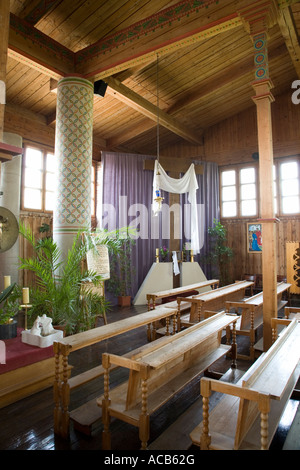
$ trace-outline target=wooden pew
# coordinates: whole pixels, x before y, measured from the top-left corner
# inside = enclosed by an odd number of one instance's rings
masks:
[[[172,309],[159,306],[157,309],[143,313],[115,322],[64,338],[59,342],[55,342],[53,345],[55,357],[54,402],[55,406],[54,411],[54,433],[68,439],[70,416],[69,412],[70,396],[70,391],[94,379],[103,375],[103,370],[102,366],[96,367],[74,377],[70,377],[68,359],[70,353],[132,330],[143,326],[147,326],[147,335],[148,341],[155,339],[156,335],[156,322],[162,319],[168,319],[175,316],[174,326],[176,322],[177,308]]]
[[[252,281],[238,281],[233,284],[218,288],[209,292],[189,297],[177,297],[178,311],[178,317],[179,329],[183,326],[189,326],[200,321],[204,316],[204,312],[207,310],[215,310],[215,311],[223,309],[227,300],[239,301],[245,298],[245,290],[254,284]],[[186,316],[181,316],[181,302],[186,302],[190,304],[190,314]]]
[[[291,307],[287,306],[284,311],[285,317],[285,318],[290,319],[296,318],[296,319],[300,321],[300,307]]]
[[[263,324],[263,292],[255,295],[242,302],[225,301],[225,309],[227,313],[233,310],[236,312],[240,311],[241,315],[237,323],[236,334],[246,336],[250,339],[250,356],[240,355],[239,353],[238,357],[254,360],[255,358],[255,349],[259,349],[259,345],[255,347],[255,338],[257,329]],[[277,312],[287,304],[287,301],[282,301],[282,295],[290,290],[291,284],[283,282],[277,284]],[[227,340],[229,335],[227,331]]]
[[[106,450],[111,448],[111,439],[109,427],[111,417],[115,417],[139,428],[139,434],[142,449],[146,449],[150,431],[150,416],[194,379],[206,370],[217,360],[228,352],[232,348],[234,358],[232,367],[235,367],[235,350],[236,352],[234,329],[236,315],[229,315],[223,314],[217,314],[190,328],[170,337],[164,337],[147,345],[140,354],[136,354],[129,358],[106,353],[102,355],[102,364],[105,370],[104,383],[104,395],[98,399],[98,403],[102,408],[102,416],[104,428],[102,449]],[[118,365],[129,370],[129,380],[109,391],[109,373],[112,365]],[[233,329],[233,342],[232,346],[221,344],[221,331],[230,324]]]
[[[203,421],[194,429],[190,435],[193,444],[199,446],[201,450],[264,450],[268,449],[278,425],[281,416],[297,381],[299,376],[300,342],[300,324],[294,319],[285,329],[267,352],[261,355],[235,385],[206,378],[201,378],[201,393],[203,397]],[[213,391],[221,393],[225,395],[209,413],[209,397]]]
[[[167,297],[176,297],[180,295],[191,291],[198,290],[208,287],[212,287],[213,289],[217,288],[219,284],[219,280],[215,279],[203,281],[189,285],[179,287],[158,292],[152,293],[147,294],[147,298],[148,310],[155,309],[158,300],[163,299]],[[171,304],[167,303],[163,306],[171,306],[172,309],[175,304],[173,301]]]

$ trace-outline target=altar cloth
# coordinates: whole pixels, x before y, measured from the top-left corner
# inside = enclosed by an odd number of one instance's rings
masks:
[[[46,348],[42,348],[35,346],[30,345],[22,342],[21,334],[23,330],[22,328],[17,328],[17,337],[7,340],[3,340],[5,347],[5,364],[0,364],[0,374],[1,374],[44,360],[54,356],[53,346],[52,345]]]

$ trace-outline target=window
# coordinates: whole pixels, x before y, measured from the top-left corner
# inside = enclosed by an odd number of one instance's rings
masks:
[[[22,210],[32,210],[44,212],[52,212],[55,204],[55,195],[57,178],[56,175],[57,163],[54,153],[48,151],[48,150],[31,146],[26,146],[25,149],[23,171],[23,187]],[[96,167],[93,163],[91,171],[91,216],[95,216],[96,196]]]
[[[220,188],[221,210],[221,217],[258,217],[258,196],[259,192],[258,183],[258,165],[247,167],[243,166],[228,170],[224,169],[220,171]],[[274,213],[278,216],[297,214],[300,212],[300,159],[296,157],[295,159],[279,159],[274,161],[273,172],[274,208]]]
[[[54,196],[56,180],[55,176],[56,166],[55,156],[51,153],[34,147],[26,147],[25,151],[23,183],[23,209],[37,210],[42,211],[52,211],[54,204]]]
[[[222,217],[235,217],[237,214],[237,205],[236,182],[236,170],[230,170],[228,171],[223,171],[221,174],[221,189],[222,211]]]
[[[245,168],[240,170],[240,208],[241,216],[257,216],[256,187],[256,173],[255,168]]]
[[[289,162],[280,164],[280,177],[281,199],[281,206],[282,214],[292,214],[299,213],[299,162],[295,161],[291,161]]]
[[[256,173],[256,167],[246,167],[239,170],[236,169],[232,170],[227,170],[221,171],[221,211],[222,217],[235,217],[240,216],[244,217],[257,216]]]

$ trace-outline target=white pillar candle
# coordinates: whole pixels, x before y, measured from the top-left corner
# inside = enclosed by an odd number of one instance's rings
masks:
[[[160,249],[156,248],[156,256],[160,255],[159,254],[159,250]]]
[[[10,286],[11,284],[11,276],[4,276],[4,289]]]
[[[29,288],[23,288],[22,290],[23,304],[29,304]]]

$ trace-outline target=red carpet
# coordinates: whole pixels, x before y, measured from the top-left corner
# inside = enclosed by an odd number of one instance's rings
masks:
[[[32,364],[34,363],[48,358],[54,356],[53,349],[52,345],[46,348],[41,348],[22,343],[21,336],[22,329],[18,327],[17,333],[17,337],[3,341],[5,344],[6,360],[6,364],[0,364],[0,374],[2,374],[15,369]]]

